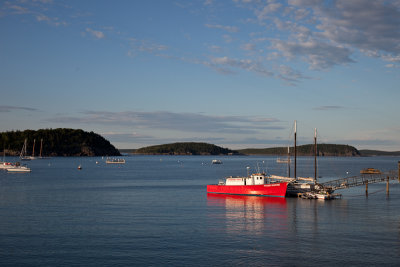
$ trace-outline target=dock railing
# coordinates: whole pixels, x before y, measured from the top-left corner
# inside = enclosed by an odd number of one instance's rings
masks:
[[[339,189],[343,189],[351,187],[359,186],[369,184],[384,182],[386,182],[390,180],[397,180],[398,178],[396,171],[391,171],[387,172],[384,172],[380,174],[362,174],[362,175],[343,178],[338,179],[321,183],[320,184],[323,188],[327,189],[333,192],[334,191]]]

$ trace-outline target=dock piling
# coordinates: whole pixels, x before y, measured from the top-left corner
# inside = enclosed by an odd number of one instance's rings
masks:
[[[386,194],[389,195],[389,176],[387,177],[386,188]]]
[[[366,187],[365,188],[365,193],[368,198],[368,179],[365,183]]]
[[[398,161],[398,180],[400,183],[400,161]]]

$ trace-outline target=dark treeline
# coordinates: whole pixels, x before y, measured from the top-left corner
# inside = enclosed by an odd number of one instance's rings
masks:
[[[41,141],[43,139],[42,156],[119,156],[120,154],[118,150],[108,141],[101,136],[93,132],[88,132],[78,129],[57,128],[59,129],[42,129],[38,130],[10,131],[0,133],[0,149],[5,150],[7,155],[18,155],[22,149],[25,139],[27,139],[27,154],[32,156],[34,140],[36,141],[35,148],[35,155],[38,156],[40,152]]]
[[[229,149],[220,147],[215,145],[206,143],[188,142],[183,142],[181,143],[176,143],[160,145],[145,147],[139,149],[134,152],[137,154],[155,154],[176,155],[219,155],[238,154],[237,152]]]
[[[361,156],[360,152],[354,147],[348,145],[328,144],[317,144],[317,155],[320,156]],[[250,155],[287,155],[288,151],[287,147],[274,147],[276,148],[253,149],[249,148],[249,149],[238,150],[239,153]],[[309,144],[305,145],[297,146],[297,156],[309,156],[314,155],[314,145]],[[290,154],[294,155],[294,148],[290,146]]]

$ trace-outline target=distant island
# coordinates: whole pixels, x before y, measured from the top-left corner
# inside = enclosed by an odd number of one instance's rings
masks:
[[[333,144],[317,144],[317,156],[342,156],[348,157],[361,156],[361,152],[352,146],[347,145]],[[238,152],[248,155],[278,155],[282,156],[288,154],[288,147],[275,147],[273,148],[255,149],[253,148],[238,150]],[[314,144],[308,144],[306,145],[297,146],[296,152],[298,156],[310,156],[314,155]],[[294,148],[290,146],[290,154],[294,155]]]
[[[160,155],[266,155],[287,156],[287,147],[261,148],[263,149],[252,148],[237,150],[232,150],[207,143],[185,142],[180,142],[176,143],[166,144],[145,147],[137,149],[125,149],[120,151],[124,153],[135,154]],[[331,144],[317,144],[317,155],[320,156],[356,157],[361,156],[400,156],[400,152],[389,152],[373,150],[359,150],[354,147],[349,145]],[[312,144],[297,146],[297,156],[310,156],[314,155],[314,145]],[[294,148],[290,146],[290,154],[294,155]]]
[[[133,153],[138,154],[148,154],[152,155],[156,154],[167,155],[231,155],[240,154],[236,151],[225,148],[220,147],[215,145],[206,143],[190,142],[181,142],[179,143],[175,143],[160,145],[151,146],[145,147],[138,149]]]
[[[40,152],[40,147],[42,142],[42,156],[121,156],[120,152],[108,141],[100,135],[93,132],[88,132],[78,129],[57,128],[59,129],[42,129],[38,130],[12,131],[0,133],[0,149],[3,149],[6,154],[15,156],[19,155],[24,143],[25,139],[27,140],[27,150],[29,156],[34,152],[37,157]],[[35,140],[35,151],[33,151],[34,140]]]

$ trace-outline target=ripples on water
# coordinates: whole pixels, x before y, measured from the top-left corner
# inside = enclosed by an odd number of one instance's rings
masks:
[[[400,262],[400,185],[396,182],[391,183],[389,197],[385,193],[386,184],[369,185],[369,197],[365,198],[365,188],[361,187],[339,191],[344,198],[331,201],[307,200],[292,198],[266,198],[211,195],[206,193],[206,185],[228,175],[246,175],[246,167],[257,168],[266,168],[273,174],[286,175],[286,166],[275,163],[274,157],[221,157],[222,165],[210,165],[212,157],[144,156],[126,157],[126,165],[106,165],[101,158],[56,158],[29,162],[33,171],[29,174],[12,174],[0,171],[0,266],[36,265],[41,266],[166,266],[217,266],[221,265],[238,266],[300,266],[341,265],[352,266],[377,265],[394,266]],[[356,175],[361,168],[374,167],[383,170],[397,169],[398,158],[380,158],[319,158],[319,172],[322,181],[344,176]],[[313,176],[313,159],[300,157],[298,175],[303,176]],[[84,167],[81,171],[77,170],[79,163]]]

